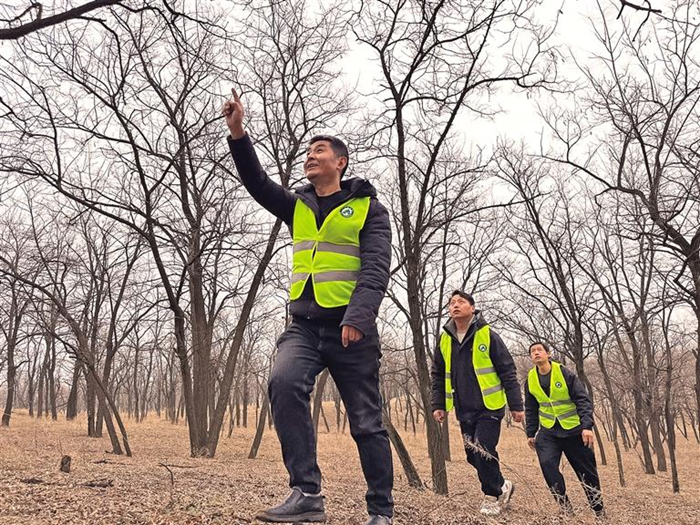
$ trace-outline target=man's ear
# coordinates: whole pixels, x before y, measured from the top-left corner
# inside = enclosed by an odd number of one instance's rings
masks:
[[[348,163],[348,158],[344,156],[340,156],[342,157],[339,157],[340,165],[339,167],[341,172],[347,167]]]

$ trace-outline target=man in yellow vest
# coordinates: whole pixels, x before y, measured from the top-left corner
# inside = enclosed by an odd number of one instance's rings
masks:
[[[544,342],[534,342],[528,348],[534,366],[529,372],[525,388],[526,433],[530,448],[536,451],[546,483],[565,514],[572,515],[573,509],[567,496],[564,479],[559,468],[562,452],[566,457],[583,487],[590,506],[598,517],[605,516],[594,452],[593,409],[591,399],[580,380],[568,369],[557,362],[551,360],[551,353]]]
[[[468,462],[476,468],[485,498],[481,506],[481,514],[488,516],[497,516],[509,505],[514,489],[513,481],[504,479],[499,464],[499,455],[496,449],[499,439],[506,405],[508,403],[514,422],[524,421],[523,404],[514,361],[501,338],[485,321],[481,312],[476,310],[473,296],[457,289],[452,294],[449,305],[450,320],[444,327],[439,348],[435,351],[431,373],[433,417],[439,422],[443,422],[448,412],[454,408],[461,427]]]
[[[293,244],[290,307],[292,322],[277,342],[278,352],[269,381],[269,393],[275,427],[281,444],[283,459],[290,478],[291,493],[281,504],[260,513],[258,519],[268,522],[323,522],[326,518],[321,490],[321,475],[316,458],[316,438],[310,411],[310,397],[317,375],[327,367],[342,397],[368,488],[366,499],[369,516],[368,525],[389,525],[393,514],[393,469],[389,438],[382,422],[382,404],[379,391],[380,348],[376,322],[379,307],[388,286],[391,254],[391,230],[388,212],[376,197],[376,191],[368,181],[358,178],[342,179],[350,161],[347,147],[339,138],[324,135],[311,138],[303,165],[308,184],[292,192],[271,180],[263,170],[250,140],[243,127],[244,107],[234,90],[232,99],[222,108],[230,133],[228,141],[242,183],[255,200],[291,228]]]

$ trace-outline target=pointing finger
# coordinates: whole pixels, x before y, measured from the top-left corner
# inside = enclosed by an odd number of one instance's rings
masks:
[[[232,95],[235,101],[235,102],[240,103],[240,98],[237,93],[235,89],[232,86],[231,91]]]

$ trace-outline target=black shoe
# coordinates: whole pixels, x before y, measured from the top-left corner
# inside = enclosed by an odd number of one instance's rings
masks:
[[[565,503],[560,504],[560,514],[565,518],[570,518],[574,517],[575,513],[574,509],[572,505],[568,499],[564,502]]]
[[[286,523],[307,522],[326,522],[323,497],[321,494],[315,495],[305,495],[299,488],[295,487],[285,501],[279,505],[261,512],[255,518],[264,522]]]
[[[365,525],[392,525],[392,520],[390,517],[381,515],[370,515],[369,519],[366,521]]]

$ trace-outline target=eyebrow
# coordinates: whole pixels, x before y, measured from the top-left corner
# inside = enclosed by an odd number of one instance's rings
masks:
[[[314,149],[322,149],[326,147],[326,145],[321,143],[316,143],[306,148],[306,152],[307,154],[313,150]]]

